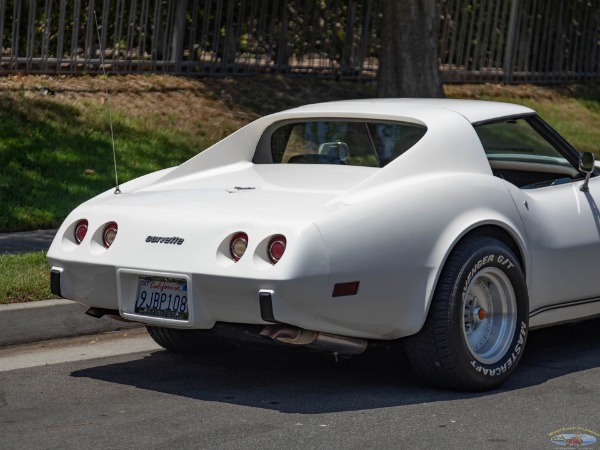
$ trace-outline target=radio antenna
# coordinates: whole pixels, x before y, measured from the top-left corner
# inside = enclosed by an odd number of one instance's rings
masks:
[[[96,28],[99,47],[100,53],[100,60],[102,68],[105,85],[105,90],[107,102],[107,107],[109,116],[109,120],[112,146],[115,177],[116,186],[115,189],[114,194],[120,194],[121,192],[119,184],[118,176],[116,155],[114,134],[113,127],[112,115],[110,105],[110,97],[108,89],[108,80],[105,67],[104,58],[104,51],[101,40],[96,12],[94,8],[94,16]]]

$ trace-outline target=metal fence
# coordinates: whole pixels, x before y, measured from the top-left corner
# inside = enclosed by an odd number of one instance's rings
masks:
[[[110,73],[164,72],[194,76],[270,73],[350,79],[372,79],[376,76],[380,51],[381,0],[54,0],[0,0],[0,73],[97,73],[105,69]],[[439,48],[442,77],[445,82],[557,82],[600,79],[600,0],[439,0],[440,12]]]
[[[558,82],[596,80],[600,78],[599,48],[600,44],[600,2],[596,0],[445,0],[443,6],[440,42],[441,58],[444,80],[457,82],[476,81],[532,82]]]

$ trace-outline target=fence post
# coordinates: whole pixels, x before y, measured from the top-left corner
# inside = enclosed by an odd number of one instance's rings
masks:
[[[509,24],[506,43],[504,59],[504,82],[509,83],[513,82],[514,44],[518,27],[520,0],[512,0],[510,16],[509,17]]]
[[[277,44],[276,65],[276,69],[278,73],[287,73],[289,70],[288,36],[288,6],[286,1],[284,5],[283,5],[280,22],[280,31]]]
[[[344,76],[353,75],[356,69],[355,60],[354,35],[355,28],[356,2],[352,0],[349,0],[347,7],[347,11],[345,32],[345,36],[342,49],[341,62],[341,75]]]
[[[174,68],[175,73],[180,74],[182,70],[182,65],[185,29],[186,22],[187,0],[179,0],[177,4],[173,32],[171,56],[175,63]]]

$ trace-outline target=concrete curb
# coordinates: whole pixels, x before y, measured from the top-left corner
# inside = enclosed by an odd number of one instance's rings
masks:
[[[80,304],[67,300],[44,300],[40,301],[18,304],[0,305],[0,347],[29,343],[60,338],[71,337],[125,329],[138,328],[143,324],[122,322],[106,317],[97,319],[84,314],[87,308]]]

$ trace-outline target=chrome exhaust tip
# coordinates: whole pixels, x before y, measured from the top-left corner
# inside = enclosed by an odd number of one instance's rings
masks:
[[[342,336],[304,329],[288,325],[266,326],[259,334],[280,342],[292,345],[304,346],[328,352],[344,354],[361,354],[366,350],[368,343],[367,339]]]

